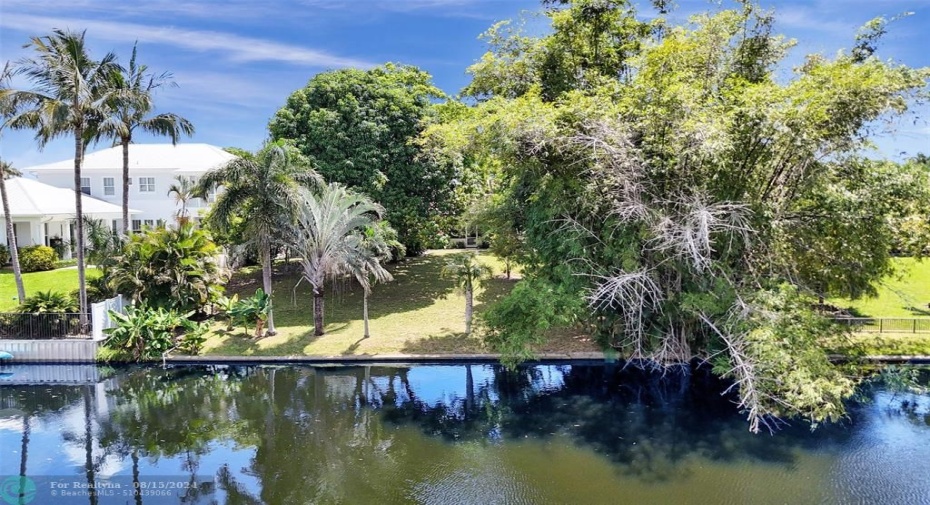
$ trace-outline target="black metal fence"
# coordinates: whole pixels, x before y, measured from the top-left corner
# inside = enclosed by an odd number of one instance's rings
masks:
[[[0,313],[0,339],[52,339],[75,338],[89,338],[88,332],[89,326],[82,331],[80,314],[74,313]]]
[[[930,318],[926,319],[916,318],[838,318],[837,322],[851,326],[855,331],[873,333],[930,333]]]

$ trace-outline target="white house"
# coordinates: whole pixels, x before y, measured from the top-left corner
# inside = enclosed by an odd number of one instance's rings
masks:
[[[129,199],[130,207],[139,211],[132,218],[132,230],[137,231],[146,226],[173,222],[181,208],[168,193],[170,186],[176,182],[176,176],[189,178],[195,181],[206,172],[236,158],[217,146],[199,143],[185,144],[131,144],[129,148],[129,162],[130,184]],[[86,194],[118,206],[122,206],[122,146],[118,146],[86,154],[82,169],[82,189]],[[74,188],[73,159],[58,162],[24,168],[22,173],[31,175],[41,182],[62,188]],[[206,202],[199,199],[190,200],[186,206],[192,218],[202,215],[212,200],[212,195]],[[113,218],[113,229],[119,229],[120,215]]]
[[[73,190],[56,187],[23,177],[14,177],[6,181],[6,186],[17,245],[21,247],[36,245],[55,245],[56,241],[73,243],[73,221],[75,217],[75,196]],[[121,207],[92,197],[82,197],[82,210],[84,215],[91,219],[108,220],[121,219]],[[8,245],[5,231],[0,235],[0,244]],[[0,206],[0,222],[5,230],[5,217]],[[70,248],[65,248],[65,258],[70,257]],[[138,211],[130,210],[132,215]]]

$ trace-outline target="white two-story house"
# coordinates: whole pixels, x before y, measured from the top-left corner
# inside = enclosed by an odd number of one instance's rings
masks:
[[[195,182],[205,173],[234,159],[233,155],[216,146],[199,143],[171,145],[173,144],[131,144],[129,148],[129,206],[136,211],[131,217],[131,230],[136,231],[161,224],[174,224],[181,207],[169,193],[169,188],[177,182],[176,177],[185,177]],[[122,206],[122,175],[123,157],[121,145],[85,154],[82,172],[82,189],[85,194],[118,206]],[[74,188],[73,159],[25,168],[21,171],[43,183],[62,188]],[[205,200],[195,199],[188,201],[186,207],[190,217],[196,219],[204,214],[213,199],[213,194]],[[120,219],[111,219],[114,230],[120,230]]]

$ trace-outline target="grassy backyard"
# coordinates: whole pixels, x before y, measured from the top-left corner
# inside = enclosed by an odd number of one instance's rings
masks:
[[[340,355],[396,353],[455,353],[486,352],[478,339],[464,337],[464,296],[456,290],[450,280],[441,278],[440,272],[450,251],[433,251],[422,257],[409,259],[390,268],[395,280],[388,284],[375,286],[369,302],[371,338],[363,340],[362,293],[359,288],[346,285],[329,292],[325,305],[326,334],[321,337],[313,337],[312,318],[312,297],[309,285],[305,281],[294,288],[299,278],[296,272],[278,272],[275,277],[274,290],[275,323],[278,331],[276,336],[257,339],[251,338],[242,327],[227,333],[224,323],[214,327],[216,331],[205,344],[204,353],[218,355]],[[498,275],[477,291],[475,298],[476,312],[480,312],[490,302],[508,293],[517,279],[505,280],[501,262],[491,255],[482,254],[481,261],[492,266]],[[261,284],[259,269],[251,269],[235,276],[227,290],[227,294],[251,295]],[[557,337],[559,348],[565,350],[598,350],[584,338],[565,334]]]
[[[896,273],[879,284],[877,297],[857,300],[833,299],[830,303],[842,308],[851,308],[855,314],[863,316],[878,317],[921,317],[930,316],[930,310],[927,305],[930,301],[930,259],[919,261],[912,258],[894,258]]]
[[[77,273],[76,268],[61,268],[61,269],[23,274],[23,281],[27,296],[31,296],[40,291],[59,291],[69,293],[78,288]],[[0,312],[8,312],[14,310],[17,305],[17,295],[14,277],[11,268],[0,269]],[[92,278],[100,274],[92,268],[87,268],[87,278]]]

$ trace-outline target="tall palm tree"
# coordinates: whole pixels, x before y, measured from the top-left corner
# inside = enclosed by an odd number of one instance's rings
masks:
[[[129,218],[129,147],[133,140],[134,133],[139,130],[158,136],[169,137],[174,146],[182,135],[192,136],[195,128],[189,120],[172,113],[163,113],[152,116],[148,115],[154,110],[154,92],[160,87],[176,87],[172,74],[167,72],[159,74],[148,73],[148,66],[137,64],[137,45],[134,45],[128,68],[112,75],[109,84],[112,94],[106,105],[106,114],[94,133],[95,139],[112,138],[122,146],[122,226],[121,231],[124,236],[128,235],[130,223]]]
[[[176,216],[178,224],[184,225],[187,221],[187,204],[191,199],[195,197],[196,184],[191,178],[179,175],[175,177],[175,182],[171,184],[167,192],[168,196],[174,195],[175,202],[181,206]]]
[[[199,181],[194,193],[202,197],[221,186],[223,190],[218,196],[206,218],[207,225],[227,232],[233,228],[237,217],[242,217],[242,233],[248,242],[256,246],[261,258],[264,290],[272,299],[272,266],[271,249],[280,230],[289,227],[301,202],[302,190],[322,185],[322,179],[312,168],[310,162],[293,147],[283,143],[273,143],[266,146],[253,156],[239,157],[216,169],[209,171]],[[272,306],[269,306],[266,334],[275,335]]]
[[[324,335],[323,307],[325,280],[360,271],[360,265],[368,264],[373,267],[370,251],[365,246],[361,233],[377,224],[384,210],[365,195],[349,191],[339,184],[331,184],[315,192],[301,191],[295,224],[283,230],[282,241],[299,256],[303,277],[312,285],[314,300],[314,335]],[[369,287],[367,276],[359,275],[358,278],[365,290]]]
[[[492,269],[488,266],[477,261],[477,254],[473,253],[453,254],[447,261],[441,272],[444,277],[452,278],[458,287],[463,291],[466,303],[465,314],[466,335],[470,335],[472,329],[474,289],[478,283],[492,274]]]
[[[122,71],[113,53],[108,53],[100,60],[91,59],[85,43],[85,34],[55,29],[51,35],[32,38],[26,47],[33,49],[33,55],[18,61],[15,71],[25,75],[34,88],[27,90],[3,89],[0,93],[0,100],[9,99],[15,112],[8,123],[14,127],[35,129],[40,148],[59,136],[72,135],[74,143],[74,176],[77,265],[79,284],[79,306],[82,330],[86,329],[88,311],[85,274],[81,172],[86,146],[113,96],[109,89],[109,83],[113,74]]]
[[[6,243],[9,249],[19,303],[23,303],[25,299],[25,293],[19,259],[14,226],[11,215],[6,187],[6,179],[21,175],[11,165],[0,160],[0,199],[2,199],[2,208],[5,220]],[[8,99],[7,90],[12,71],[9,63],[6,63],[0,73],[0,117],[3,121],[0,125],[0,135],[7,125],[7,120],[15,114],[15,110],[12,101]]]
[[[13,167],[0,159],[0,199],[2,199],[2,208],[5,220],[6,237],[12,265],[19,303],[22,304],[26,298],[18,254],[16,238],[9,203],[6,185],[6,179],[21,175]]]

